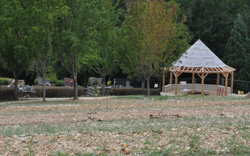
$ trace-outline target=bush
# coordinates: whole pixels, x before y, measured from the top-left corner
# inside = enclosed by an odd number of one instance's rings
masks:
[[[6,100],[10,100],[14,99],[14,88],[3,88],[5,89],[1,88],[0,91],[0,101]]]
[[[12,79],[8,78],[0,78],[0,85],[8,85],[10,80]]]
[[[143,89],[139,88],[115,88],[114,90],[113,88],[114,94],[115,95],[143,95]],[[150,94],[153,95],[159,95],[160,93],[158,89],[150,89]],[[147,90],[145,88],[145,94],[147,94]]]
[[[62,80],[58,80],[54,78],[47,78],[45,79],[49,79],[51,84],[55,84],[55,86],[64,86],[64,81]],[[34,81],[34,84],[37,85],[37,77]]]
[[[64,86],[64,81],[62,80],[57,80],[54,84],[57,86]]]
[[[50,86],[46,86],[46,97],[73,97],[74,92],[74,88],[68,87],[60,87]],[[35,86],[35,89],[37,93],[36,96],[38,97],[42,97],[43,95],[43,93],[42,86]],[[78,96],[86,95],[86,88],[80,87],[78,87]]]

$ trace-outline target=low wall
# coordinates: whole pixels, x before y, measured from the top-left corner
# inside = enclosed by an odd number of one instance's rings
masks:
[[[202,85],[200,84],[177,84],[177,89],[180,90],[187,90],[185,91],[192,90],[201,91]],[[218,87],[223,88],[224,88],[224,92],[225,90],[225,86],[219,85],[204,84],[204,91],[210,91],[217,92]],[[175,84],[168,84],[170,85],[166,85],[165,88],[165,92],[169,92],[173,90],[175,90]],[[231,87],[227,87],[228,94],[232,93],[231,92]]]

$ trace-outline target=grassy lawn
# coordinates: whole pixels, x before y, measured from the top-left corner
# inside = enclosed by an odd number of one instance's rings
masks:
[[[195,155],[250,155],[250,100],[245,98],[227,97],[185,96],[170,97],[154,96],[150,97],[136,96],[128,96],[102,99],[84,100],[72,101],[74,100],[41,103],[43,102],[16,104],[8,104],[0,105],[0,155],[91,155]]]

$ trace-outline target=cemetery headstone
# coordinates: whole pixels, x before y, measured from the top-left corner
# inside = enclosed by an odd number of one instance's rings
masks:
[[[114,81],[114,85],[117,86],[126,86],[126,84],[127,80],[122,78],[115,78]]]
[[[43,86],[43,79],[41,78],[37,78],[37,85],[39,86]],[[46,86],[47,84],[49,87],[50,83],[50,80],[49,79],[45,79]]]
[[[102,82],[102,78],[91,77],[89,78],[91,82],[91,85],[95,86],[96,85],[100,84],[101,86]]]
[[[74,83],[73,79],[69,78],[64,78],[64,86],[71,87],[75,84]]]
[[[128,80],[126,80],[126,86],[127,88],[130,87],[130,81]]]

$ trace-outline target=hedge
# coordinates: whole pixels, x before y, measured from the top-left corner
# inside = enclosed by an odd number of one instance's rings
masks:
[[[15,98],[13,98],[14,96],[14,88],[0,88],[0,101],[7,100],[11,100]]]
[[[52,86],[50,87],[46,87],[46,97],[73,97],[73,88],[67,87],[56,87]],[[13,100],[14,94],[14,88],[0,88],[0,101],[7,100]],[[36,93],[23,92],[19,92],[19,97],[23,97],[29,94],[30,97],[42,97],[42,86],[35,86]],[[78,96],[81,96],[86,95],[86,88],[80,87],[78,87]]]
[[[50,86],[46,86],[46,97],[73,97],[74,89],[73,87],[60,87]],[[43,95],[43,93],[42,86],[35,86],[35,89],[37,93],[36,96],[38,97],[42,97]],[[86,88],[82,87],[78,87],[78,96],[86,95]]]
[[[139,88],[116,88],[112,90],[114,91],[114,95],[143,95],[143,89]],[[153,95],[159,95],[160,93],[158,89],[150,89],[150,94]],[[145,94],[147,94],[147,89],[145,89]]]
[[[45,79],[49,79],[51,84],[54,84],[56,86],[64,86],[64,80],[59,80],[52,78],[47,78]],[[34,84],[37,85],[37,77],[34,81]]]
[[[12,80],[9,78],[0,78],[0,85],[8,85],[9,84],[9,80]]]

